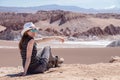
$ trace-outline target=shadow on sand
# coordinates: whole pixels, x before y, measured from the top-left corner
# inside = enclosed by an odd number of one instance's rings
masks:
[[[8,74],[4,76],[15,77],[23,77],[22,74],[22,72],[14,74]],[[52,73],[58,71],[56,70],[51,70],[49,71],[44,72],[49,74],[50,73]],[[29,76],[39,74],[45,74],[43,73],[37,73],[35,74],[28,74],[25,76]]]
[[[14,77],[23,77],[21,74],[23,73],[17,73],[15,74],[8,74],[5,76]],[[35,75],[36,74],[29,74],[25,76]]]

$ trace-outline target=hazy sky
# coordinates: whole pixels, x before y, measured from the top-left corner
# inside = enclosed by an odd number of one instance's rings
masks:
[[[116,8],[114,7],[120,8],[120,0],[0,0],[0,6],[7,6],[22,7],[36,6],[47,5],[54,4],[63,5],[76,6],[84,8],[90,8],[101,9],[105,8],[103,9],[112,8]]]

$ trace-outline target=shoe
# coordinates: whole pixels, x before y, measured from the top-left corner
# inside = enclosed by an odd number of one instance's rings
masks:
[[[49,61],[47,66],[48,70],[50,68],[60,67],[60,66],[64,61],[64,59],[62,58],[57,57],[59,56],[55,56],[53,60]]]
[[[59,56],[55,56],[56,58],[55,63],[55,67],[60,67],[60,66],[64,61],[64,59],[62,58],[57,57]]]

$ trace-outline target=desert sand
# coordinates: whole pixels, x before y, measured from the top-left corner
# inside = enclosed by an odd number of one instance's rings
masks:
[[[71,80],[120,80],[120,63],[109,63],[109,61],[111,58],[111,56],[120,56],[119,51],[120,53],[120,49],[118,48],[60,48],[52,49],[52,53],[55,55],[59,55],[59,56],[64,58],[65,60],[64,64],[61,67],[57,68],[53,68],[43,74],[39,74],[31,75],[23,77],[17,76],[17,74],[23,71],[22,67],[21,66],[21,60],[20,56],[19,51],[18,49],[0,49],[0,80],[68,80],[66,79]]]
[[[15,42],[10,42],[12,41],[6,42],[7,41],[2,41],[1,45],[6,46],[12,46],[12,48],[7,48],[1,47],[0,50],[0,80],[120,80],[120,63],[109,63],[109,60],[110,62],[112,56],[120,56],[120,49],[118,48],[81,48],[52,48],[52,53],[55,55],[57,55],[64,58],[65,60],[64,64],[57,68],[52,68],[48,71],[43,74],[38,74],[26,76],[23,77],[17,76],[17,74],[23,71],[21,63],[21,57],[19,51],[19,50],[16,46],[17,43]]]
[[[0,68],[0,80],[120,80],[120,63],[101,63],[97,64],[92,64],[88,65],[78,64],[65,64],[58,68],[52,68],[48,71],[43,74],[38,74],[26,76],[17,76],[18,73],[22,71],[22,67],[4,67]]]
[[[52,48],[52,53],[55,55],[57,55],[64,58],[65,59],[64,63],[67,64],[88,64],[103,63],[108,63],[112,56],[120,56],[120,49],[118,48]],[[13,49],[1,48],[0,51],[0,67],[6,66],[5,67],[13,66],[17,67],[15,66],[21,66],[21,57],[19,51],[19,49]]]

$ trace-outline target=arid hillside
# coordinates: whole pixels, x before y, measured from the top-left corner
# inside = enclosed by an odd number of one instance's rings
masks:
[[[41,34],[45,36],[51,36],[55,35],[59,36],[60,35],[70,37],[80,38],[82,35],[82,37],[85,36],[87,37],[92,36],[102,36],[115,35],[119,35],[120,33],[120,14],[106,13],[91,14],[79,13],[72,12],[68,11],[56,10],[52,10],[50,11],[39,11],[35,13],[0,13],[0,32],[0,39],[10,40],[19,39],[21,35],[20,34],[21,29],[22,31],[22,26],[23,26],[25,22],[29,22],[30,21],[34,23],[38,27],[40,31],[39,34]],[[1,27],[2,26],[6,27],[6,29],[1,29],[4,27]],[[8,36],[10,37],[7,37]]]

